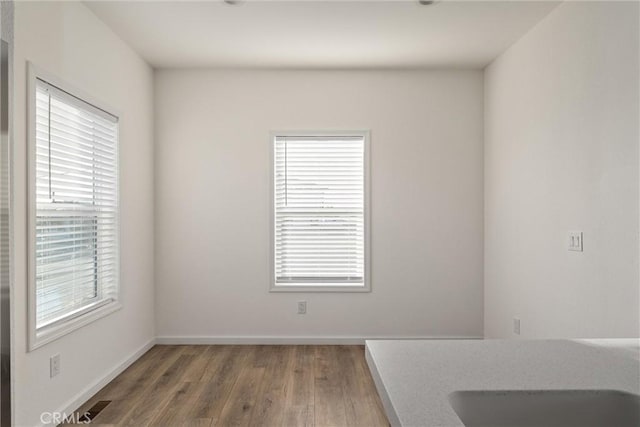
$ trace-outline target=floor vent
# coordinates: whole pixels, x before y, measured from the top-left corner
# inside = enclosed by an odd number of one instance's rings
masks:
[[[85,423],[90,422],[107,406],[112,402],[109,400],[103,400],[99,401],[94,405],[84,414],[79,418],[78,423]]]

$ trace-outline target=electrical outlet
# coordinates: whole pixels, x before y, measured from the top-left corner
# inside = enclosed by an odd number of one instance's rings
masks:
[[[60,356],[61,355],[57,354],[50,357],[50,377],[52,378],[56,376],[60,373]]]
[[[520,327],[520,319],[516,318],[514,318],[513,321],[513,330],[514,334],[520,335],[521,330]]]
[[[583,252],[583,233],[580,231],[569,231],[568,234],[568,250],[571,251]]]
[[[305,301],[300,301],[297,303],[298,313],[299,314],[306,314],[307,310],[307,302]]]

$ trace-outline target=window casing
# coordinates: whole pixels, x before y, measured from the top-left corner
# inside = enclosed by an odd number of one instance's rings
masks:
[[[30,66],[29,93],[29,122],[30,126],[29,149],[29,299],[30,349],[34,349],[105,315],[119,308],[119,243],[118,118],[66,85]]]
[[[272,192],[271,291],[324,292],[365,292],[370,290],[369,207],[369,133],[360,131],[338,132],[273,132],[271,140],[272,162]]]

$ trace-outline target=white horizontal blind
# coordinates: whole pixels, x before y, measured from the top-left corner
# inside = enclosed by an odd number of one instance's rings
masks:
[[[365,268],[365,171],[364,158],[365,142],[363,136],[283,136],[275,138],[274,156],[275,168],[274,186],[275,226],[275,285],[363,285]]]
[[[37,80],[35,129],[36,133],[35,161],[36,209],[35,253],[36,309],[36,329],[72,318],[117,299],[119,267],[118,214],[118,123],[117,118],[41,80]]]

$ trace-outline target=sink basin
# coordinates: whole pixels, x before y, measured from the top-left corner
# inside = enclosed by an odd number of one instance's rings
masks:
[[[575,427],[636,427],[640,426],[640,396],[625,392],[610,390],[546,390],[534,391],[510,390],[508,391],[456,391],[449,396],[450,404],[466,427]]]

